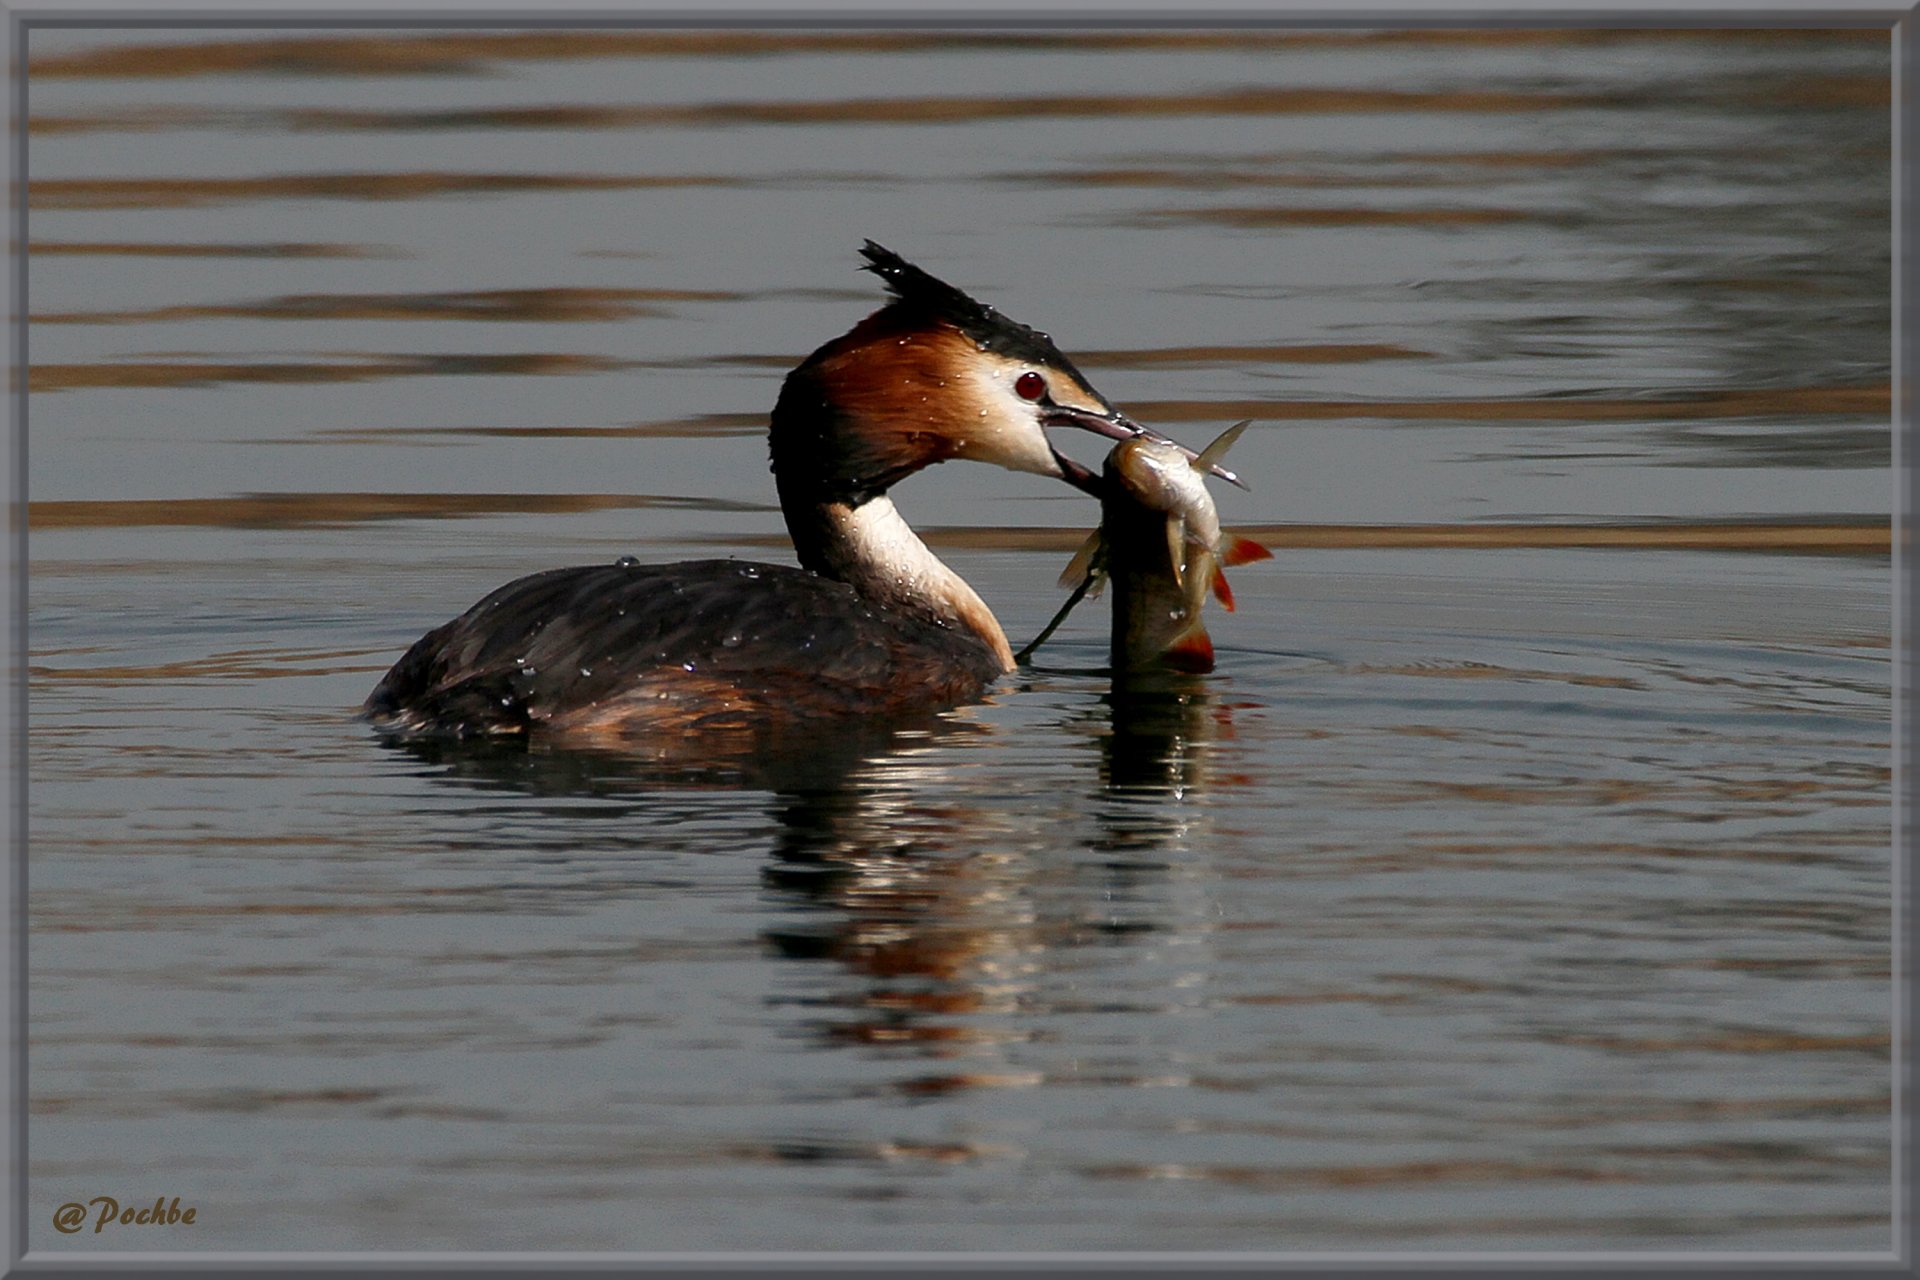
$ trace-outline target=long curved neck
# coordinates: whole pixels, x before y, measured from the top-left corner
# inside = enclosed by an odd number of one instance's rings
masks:
[[[923,616],[939,624],[961,628],[975,635],[998,657],[1004,671],[1014,669],[1013,654],[1000,624],[978,594],[916,535],[884,494],[853,505],[842,501],[810,499],[791,492],[790,485],[781,484],[782,507],[802,567],[847,583],[862,595],[884,605]]]

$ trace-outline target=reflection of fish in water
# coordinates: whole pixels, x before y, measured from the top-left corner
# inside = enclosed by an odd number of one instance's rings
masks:
[[[1107,456],[1102,479],[1102,523],[1070,563],[1060,582],[1076,589],[1073,596],[1025,653],[1039,646],[1083,595],[1097,594],[1106,580],[1113,588],[1110,659],[1115,672],[1161,667],[1190,672],[1209,672],[1214,667],[1214,650],[1201,613],[1209,591],[1230,611],[1235,607],[1222,568],[1271,556],[1265,548],[1248,539],[1224,535],[1203,477],[1249,425],[1244,421],[1227,430],[1194,460],[1179,449],[1142,436],[1120,442]]]

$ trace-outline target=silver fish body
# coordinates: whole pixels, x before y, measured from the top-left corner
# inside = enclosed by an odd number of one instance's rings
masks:
[[[1221,529],[1216,507],[1201,475],[1182,452],[1154,441],[1138,439],[1121,442],[1109,454],[1103,471],[1102,530],[1112,601],[1110,660],[1115,670],[1136,670],[1166,665],[1189,670],[1211,670],[1213,649],[1202,622],[1202,608],[1217,574]]]

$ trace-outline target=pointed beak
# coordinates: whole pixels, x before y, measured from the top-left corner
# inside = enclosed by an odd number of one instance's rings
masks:
[[[1117,411],[1102,413],[1071,406],[1048,407],[1041,419],[1043,426],[1068,426],[1086,430],[1113,440],[1124,440],[1141,437],[1176,448],[1190,460],[1197,460],[1199,455],[1185,446],[1145,427]],[[1055,452],[1066,480],[1087,492],[1097,492],[1097,480],[1086,468]],[[1235,473],[1217,464],[1210,464],[1208,469],[1211,474],[1243,489],[1250,488]]]

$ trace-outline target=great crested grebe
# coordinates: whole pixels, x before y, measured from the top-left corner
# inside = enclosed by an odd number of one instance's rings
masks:
[[[361,713],[384,731],[406,736],[537,736],[559,740],[646,740],[835,715],[885,716],[937,709],[975,698],[1015,663],[1001,626],[981,598],[911,531],[886,495],[893,484],[929,465],[960,458],[1058,478],[1097,494],[1097,478],[1053,449],[1043,428],[1068,425],[1119,440],[1148,434],[1093,389],[1045,334],[1024,327],[868,240],[861,253],[892,294],[888,304],[809,356],[785,380],[770,420],[771,468],[800,569],[719,559],[646,566],[633,560],[541,572],[510,582],[416,642],[372,691]]]

